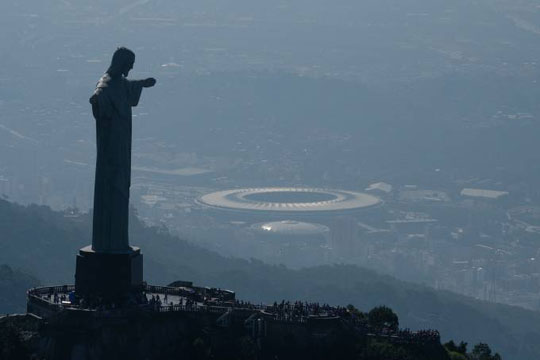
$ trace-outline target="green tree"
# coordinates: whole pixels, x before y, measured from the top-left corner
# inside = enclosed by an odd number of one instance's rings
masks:
[[[465,355],[467,354],[467,347],[468,343],[461,341],[459,345],[456,345],[454,341],[452,340],[451,340],[443,345],[450,352],[454,352]]]
[[[367,314],[361,311],[351,304],[349,304],[348,306],[347,304],[347,309],[349,312],[351,314],[362,320],[367,320]]]
[[[468,343],[466,342],[461,341],[458,347],[457,348],[457,352],[458,352],[465,355],[467,354],[467,347]]]
[[[376,331],[380,331],[384,329],[388,329],[392,331],[397,331],[399,326],[399,321],[398,317],[391,308],[384,306],[380,306],[372,309],[368,314],[368,324]]]
[[[480,343],[475,345],[470,355],[471,360],[501,360],[501,356],[497,353],[494,355],[492,355],[492,351],[489,346],[489,345],[484,343]]]

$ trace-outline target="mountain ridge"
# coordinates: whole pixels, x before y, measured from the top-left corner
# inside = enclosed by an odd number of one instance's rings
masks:
[[[166,229],[146,226],[132,213],[130,225],[131,243],[141,247],[145,258],[145,278],[149,283],[166,284],[175,280],[189,280],[201,285],[233,289],[239,298],[255,302],[271,303],[282,299],[312,301],[337,305],[352,304],[363,311],[383,304],[393,308],[400,317],[402,326],[413,329],[436,328],[441,332],[443,340],[461,340],[471,343],[487,342],[505,358],[518,359],[530,359],[540,356],[540,346],[533,340],[540,337],[540,313],[506,305],[486,303],[444,291],[438,291],[419,285],[410,284],[366,269],[350,265],[335,265],[297,270],[291,270],[281,266],[271,266],[254,259],[248,260],[225,258],[170,235]],[[2,236],[0,262],[23,269],[29,269],[35,274],[41,274],[41,283],[72,283],[77,249],[90,243],[90,214],[84,214],[74,217],[65,217],[66,213],[55,212],[44,206],[29,205],[25,207],[0,199],[0,232]]]

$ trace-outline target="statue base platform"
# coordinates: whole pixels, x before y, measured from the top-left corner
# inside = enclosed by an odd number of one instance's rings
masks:
[[[124,253],[113,253],[95,252],[90,245],[79,251],[76,259],[75,292],[78,297],[89,299],[98,299],[105,302],[120,302],[128,298],[140,290],[143,284],[143,257],[139,248],[131,247],[130,250]]]

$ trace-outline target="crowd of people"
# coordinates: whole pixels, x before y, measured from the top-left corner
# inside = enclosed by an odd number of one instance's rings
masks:
[[[279,304],[276,302],[271,306],[265,307],[265,312],[274,315],[275,320],[288,321],[298,321],[302,322],[311,317],[342,317],[348,314],[346,308],[342,307],[333,307],[327,304],[323,304],[298,301],[292,302],[282,300]]]
[[[426,330],[412,331],[409,329],[402,329],[397,332],[397,336],[401,339],[408,342],[421,343],[425,344],[428,343],[440,343],[440,334],[438,330]]]
[[[60,304],[65,302],[69,299],[68,295],[64,294],[59,294],[55,292],[54,293],[47,295],[46,298],[47,300],[56,304]]]
[[[143,292],[138,299],[134,300],[136,304],[146,306],[153,310],[190,311],[207,309],[213,307],[229,308],[247,310],[260,311],[266,316],[278,321],[297,322],[304,322],[313,317],[339,318],[344,320],[366,334],[370,333],[374,336],[389,336],[399,341],[419,343],[435,343],[440,342],[440,333],[436,330],[430,330],[412,331],[408,329],[394,330],[384,329],[374,334],[365,319],[356,315],[347,308],[339,306],[332,306],[315,302],[306,302],[298,301],[292,302],[283,300],[279,303],[275,301],[272,305],[254,304],[248,301],[233,300],[216,297],[206,297],[198,300],[183,296],[170,296],[166,293],[160,294],[147,294]],[[77,298],[74,291],[58,293],[52,290],[48,293],[40,295],[42,299],[57,305],[76,304],[81,308],[101,309],[106,310],[115,308],[114,304],[103,305],[96,301],[91,301]]]
[[[70,303],[74,303],[76,298],[74,290],[68,291],[56,291],[58,289],[50,287],[47,292],[39,294],[42,299],[47,301],[58,305]]]
[[[193,310],[198,308],[199,304],[195,301],[189,298],[185,297],[178,297],[176,303],[166,294],[149,294],[144,294],[142,304],[144,305],[148,305],[151,309],[158,310],[162,308],[168,308],[166,307],[182,310]]]

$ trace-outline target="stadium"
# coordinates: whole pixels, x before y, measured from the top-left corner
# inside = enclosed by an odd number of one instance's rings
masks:
[[[313,188],[277,187],[251,188],[232,189],[214,192],[201,196],[197,201],[205,213],[213,218],[215,222],[221,224],[217,241],[227,241],[227,248],[233,251],[230,255],[257,258],[270,263],[283,264],[293,268],[318,265],[332,262],[336,257],[355,254],[361,245],[358,239],[358,221],[371,213],[368,209],[375,208],[383,202],[378,198],[364,193],[344,190]],[[225,227],[231,229],[229,236],[224,232]]]
[[[199,199],[199,203],[207,207],[224,211],[248,213],[252,215],[259,213],[266,215],[277,215],[281,216],[290,215],[300,216],[321,214],[326,216],[350,213],[380,204],[381,200],[374,196],[363,193],[343,190],[320,189],[314,188],[297,188],[277,187],[275,188],[248,188],[219,191],[204,195]]]

